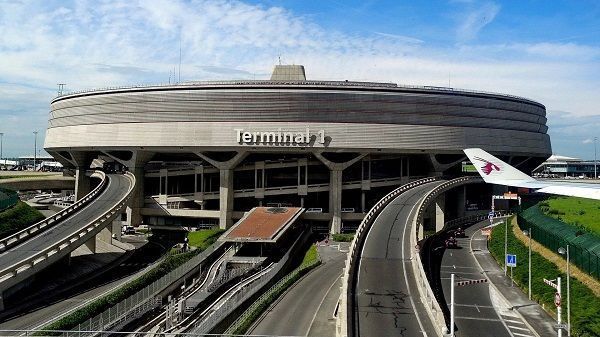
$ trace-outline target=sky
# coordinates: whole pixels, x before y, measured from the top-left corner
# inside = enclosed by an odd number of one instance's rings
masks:
[[[66,92],[105,87],[165,83],[176,80],[267,79],[276,63],[305,65],[308,79],[379,81],[401,84],[441,86],[505,93],[529,98],[546,105],[553,153],[589,159],[594,157],[594,137],[600,137],[600,1],[574,0],[489,1],[463,0],[429,1],[358,1],[350,0],[228,1],[224,0],[202,1],[166,0],[138,1],[34,1],[0,0],[0,131],[3,135],[3,155],[7,157],[32,154],[34,150],[34,131],[39,131],[37,138],[38,150],[43,142],[52,99],[57,95],[57,83],[65,83]],[[179,72],[180,45],[181,49],[181,68]]]

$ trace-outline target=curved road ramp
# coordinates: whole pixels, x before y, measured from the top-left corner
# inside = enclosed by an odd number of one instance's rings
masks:
[[[70,254],[74,250],[96,236],[103,228],[109,225],[131,198],[135,183],[135,179],[132,173],[120,174],[106,174],[97,170],[92,176],[101,180],[98,186],[88,194],[68,208],[0,241],[0,293],[4,294],[7,290]],[[0,300],[0,310],[4,310],[2,296]]]
[[[439,306],[428,282],[416,247],[418,230],[424,210],[437,194],[454,187],[479,181],[468,178],[460,178],[448,181],[435,178],[425,178],[404,185],[393,191],[380,200],[369,212],[361,224],[351,245],[346,263],[337,326],[337,336],[441,336],[446,325]]]

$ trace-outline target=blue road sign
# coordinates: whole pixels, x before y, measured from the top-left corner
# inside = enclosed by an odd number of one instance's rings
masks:
[[[517,256],[512,254],[507,254],[506,257],[506,265],[509,267],[516,267],[517,261]]]

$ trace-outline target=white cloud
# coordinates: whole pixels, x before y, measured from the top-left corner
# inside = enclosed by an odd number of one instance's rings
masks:
[[[493,21],[500,10],[500,6],[492,2],[488,2],[478,5],[467,2],[468,6],[465,12],[458,16],[459,24],[457,31],[458,38],[462,41],[466,41],[474,39],[476,37],[480,30]]]
[[[436,47],[414,37],[380,32],[369,35],[354,35],[325,29],[310,20],[279,7],[269,7],[224,0],[208,1],[105,1],[76,1],[74,5],[48,4],[6,2],[0,3],[0,132],[15,133],[14,138],[6,134],[6,149],[13,148],[17,155],[20,144],[27,144],[30,130],[45,128],[50,99],[56,94],[56,83],[67,83],[68,90],[147,83],[166,83],[179,61],[180,37],[182,46],[182,80],[266,78],[280,53],[285,63],[305,64],[308,78],[388,81],[404,84],[446,86],[450,78],[450,86],[514,94],[538,100],[552,110],[568,111],[575,116],[595,115],[600,102],[597,92],[600,76],[598,47],[566,43],[514,43],[485,45],[469,44],[447,47]],[[490,2],[482,4],[460,4],[468,7],[459,34],[465,41],[471,39],[495,18],[501,8]]]

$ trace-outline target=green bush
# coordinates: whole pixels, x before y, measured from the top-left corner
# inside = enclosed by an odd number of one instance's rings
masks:
[[[600,298],[596,297],[590,289],[574,278],[571,278],[571,300],[572,336],[585,337],[600,336]],[[544,304],[546,308],[554,308],[553,302],[555,290],[543,283],[543,279],[553,279],[560,275],[563,281],[563,294],[566,294],[566,278],[565,271],[559,269],[552,263],[537,253],[532,252],[532,298],[539,303]],[[528,284],[528,247],[517,239],[509,226],[508,241],[508,253],[518,255],[518,265],[513,269],[515,283],[526,291]],[[501,266],[504,266],[504,243],[505,229],[504,225],[499,225],[493,229],[491,238],[488,244],[491,253]],[[566,305],[563,311],[563,319],[566,319]],[[564,295],[565,302],[566,304],[566,295]]]
[[[245,314],[247,315],[238,325],[232,328],[233,330],[230,334],[237,335],[245,334],[250,327],[272,303],[276,301],[278,297],[304,275],[314,268],[318,266],[321,262],[315,245],[311,245],[305,254],[301,265],[288,274],[286,279],[284,278],[277,283],[262,296],[248,310]]]
[[[332,239],[337,242],[351,242],[353,239],[355,235],[354,231],[353,233],[347,233],[333,234]]]
[[[145,274],[138,278],[127,283],[116,290],[100,298],[45,327],[41,330],[69,330],[91,318],[101,313],[137,292],[181,265],[202,251],[196,250],[191,252],[175,255],[170,255],[157,266]],[[43,335],[46,333],[42,333],[38,335]]]
[[[24,202],[20,201],[14,206],[1,212],[0,213],[0,239],[11,235],[45,218],[39,211],[31,207]]]
[[[189,241],[189,246],[196,247],[202,250],[206,249],[209,246],[213,244],[224,231],[223,229],[218,229],[217,229],[197,230],[199,231],[189,232],[187,236]]]

